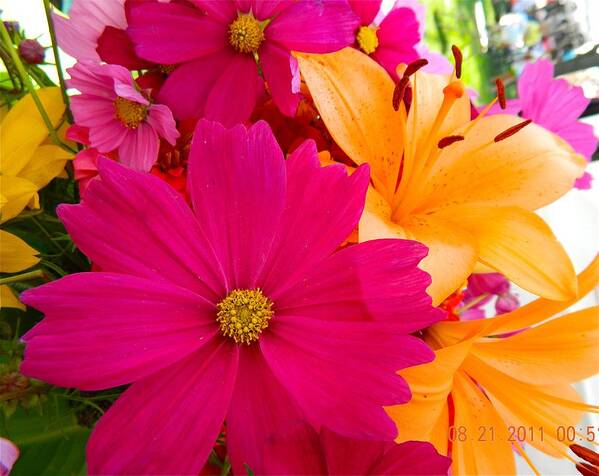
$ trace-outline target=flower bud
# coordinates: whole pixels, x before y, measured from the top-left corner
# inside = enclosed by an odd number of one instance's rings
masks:
[[[44,62],[45,56],[45,48],[38,43],[36,39],[26,39],[21,41],[18,47],[18,51],[20,56],[26,63],[31,64],[39,64]]]

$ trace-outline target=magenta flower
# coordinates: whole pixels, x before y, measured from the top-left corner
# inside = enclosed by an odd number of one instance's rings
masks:
[[[399,444],[391,442],[383,442],[349,439],[324,428],[318,433],[311,426],[300,423],[281,431],[270,440],[264,451],[264,457],[267,474],[278,475],[305,475],[378,476],[387,475],[392,476],[447,475],[451,460],[439,454],[430,443],[412,441]]]
[[[300,97],[300,79],[297,61],[291,54],[292,50],[311,53],[326,53],[336,51],[354,42],[354,32],[358,21],[345,2],[340,0],[303,0],[295,2],[275,1],[192,0],[193,7],[180,4],[145,3],[131,8],[128,32],[134,43],[137,54],[141,57],[162,65],[179,65],[168,77],[159,94],[160,101],[170,106],[177,119],[204,117],[216,120],[228,125],[247,120],[251,115],[259,95],[263,93],[265,80],[275,104],[285,114],[291,116],[295,114]]]
[[[484,306],[493,299],[496,298],[495,303],[495,310],[497,315],[512,311],[519,307],[519,300],[517,296],[511,292],[511,285],[508,279],[500,273],[474,273],[468,279],[468,285],[464,294],[463,308],[457,310],[461,319],[470,320],[484,318],[485,314]]]
[[[415,12],[410,8],[396,8],[391,10],[380,23],[375,23],[375,18],[379,12],[383,0],[349,0],[350,5],[360,18],[360,24],[356,31],[355,46],[373,58],[387,70],[392,77],[397,78],[396,68],[401,63],[408,64],[419,58],[419,54],[415,47],[421,40],[419,25]]]
[[[16,445],[6,438],[0,437],[0,476],[8,476],[10,473],[13,466],[17,460],[19,456],[20,452]]]
[[[397,79],[396,67],[401,63],[408,64],[421,57],[425,58],[430,62],[424,69],[429,72],[444,73],[450,73],[452,68],[448,61],[441,55],[429,51],[422,41],[424,33],[424,6],[415,0],[397,0],[387,15],[381,12],[382,0],[349,0],[350,6],[360,18],[360,23],[356,31],[355,47],[369,55],[385,68],[393,78]]]
[[[504,112],[496,105],[490,113],[498,113],[519,114],[523,117],[531,120],[561,137],[578,153],[585,157],[588,162],[597,148],[598,139],[594,134],[592,125],[581,122],[578,119],[591,101],[584,96],[582,88],[570,85],[565,79],[553,79],[554,71],[553,64],[548,60],[540,60],[535,63],[530,63],[525,66],[517,84],[518,98],[507,101],[507,108]],[[582,189],[590,189],[592,176],[586,172],[581,178],[577,179],[575,187]]]
[[[99,159],[100,179],[92,180],[80,205],[61,205],[57,211],[77,246],[103,271],[73,274],[22,294],[23,301],[45,313],[45,319],[25,335],[26,353],[21,372],[57,385],[92,390],[132,384],[100,420],[88,444],[88,467],[91,474],[198,474],[226,419],[228,451],[236,474],[244,474],[244,462],[257,473],[262,472],[262,448],[268,438],[289,422],[306,421],[354,438],[391,440],[397,429],[382,407],[409,400],[409,386],[396,374],[396,370],[432,360],[434,353],[418,338],[408,335],[442,318],[425,292],[431,278],[416,266],[428,251],[421,243],[403,240],[374,240],[335,251],[359,223],[370,175],[364,165],[348,177],[343,165],[320,168],[313,141],[300,146],[286,161],[267,124],[260,121],[249,129],[239,125],[228,131],[215,122],[199,121],[189,158],[188,190],[194,206],[192,211],[180,194],[155,176],[139,173],[106,159]]]
[[[105,0],[99,1],[74,0],[70,12],[70,19],[53,12],[52,17],[59,45],[66,53],[80,61],[87,61],[100,62],[101,59],[97,51],[99,39],[107,27],[123,30],[127,27],[127,23],[124,6],[125,0]]]
[[[56,13],[52,14],[58,45],[68,54],[81,62],[91,61],[97,63],[103,61],[110,64],[117,64],[132,70],[138,70],[151,68],[155,65],[139,58],[134,52],[133,45],[126,32],[127,25],[126,12],[131,5],[147,0],[74,0],[69,12],[70,17],[65,17]]]
[[[160,136],[173,145],[179,136],[172,113],[167,106],[153,103],[136,85],[130,73],[126,68],[116,65],[99,65],[91,63],[78,63],[68,70],[72,78],[68,82],[69,86],[79,90],[82,94],[71,97],[71,107],[76,124],[89,128],[89,138],[90,146],[97,149],[101,154],[117,150],[120,162],[136,170],[148,172],[158,157]]]

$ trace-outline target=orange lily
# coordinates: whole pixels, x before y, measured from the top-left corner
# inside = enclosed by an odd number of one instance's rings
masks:
[[[395,85],[384,69],[366,55],[349,48],[333,54],[319,55],[297,54],[301,72],[323,121],[338,145],[356,164],[369,163],[371,168],[371,183],[364,212],[359,225],[359,241],[379,238],[407,238],[421,241],[429,247],[429,254],[421,266],[432,275],[432,283],[428,290],[436,305],[459,288],[476,267],[486,266],[502,273],[522,287],[538,295],[557,300],[569,299],[576,294],[576,276],[570,260],[548,226],[532,211],[553,201],[571,189],[576,178],[582,175],[586,161],[557,136],[533,123],[511,135],[521,118],[499,114],[470,120],[470,102],[464,86],[455,73],[449,77],[417,72],[408,77],[413,96],[408,109],[402,100],[396,112],[392,103]]]
[[[438,323],[427,330],[425,340],[435,349],[436,359],[431,363],[401,371],[413,391],[413,398],[408,404],[386,408],[399,427],[399,441],[418,440],[430,441],[443,454],[451,454],[453,474],[515,474],[514,450],[521,454],[538,474],[523,450],[522,443],[527,443],[552,456],[572,459],[567,452],[569,444],[580,441],[594,442],[596,427],[589,430],[577,425],[585,411],[599,412],[599,406],[585,404],[570,384],[599,373],[599,363],[596,352],[599,342],[599,306],[552,318],[579,299],[558,302],[541,298],[512,312],[494,318],[469,321]],[[577,278],[581,298],[599,283],[599,257]],[[492,337],[523,329],[520,333],[504,338]]]

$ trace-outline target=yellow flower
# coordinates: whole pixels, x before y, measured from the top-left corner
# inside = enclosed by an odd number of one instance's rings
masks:
[[[48,143],[48,131],[31,96],[27,95],[17,102],[5,116],[0,124],[0,224],[15,217],[29,204],[34,207],[38,206],[38,197],[37,192],[63,171],[66,161],[72,158],[72,155],[56,145]],[[59,87],[40,88],[37,93],[54,127],[58,127],[65,110]]]
[[[22,271],[38,263],[37,251],[31,247],[21,239],[14,235],[0,229],[0,273],[14,273]],[[8,285],[0,285],[0,308],[4,308],[8,307],[21,309],[25,310],[23,306]]]
[[[584,412],[599,412],[599,407],[584,403],[571,384],[599,373],[599,361],[596,354],[599,343],[599,307],[593,307],[559,317],[555,316],[576,302],[578,298],[567,301],[552,301],[541,298],[514,311],[494,318],[471,321],[437,323],[428,330],[425,339],[435,350],[437,359],[430,363],[399,372],[409,383],[414,396],[408,404],[386,408],[399,428],[399,441],[417,440],[430,441],[443,454],[451,453],[453,474],[515,474],[514,450],[521,454],[538,473],[524,452],[522,443],[529,444],[554,457],[571,459],[567,453],[570,443],[595,441],[597,429],[582,427],[579,423]],[[578,278],[580,298],[591,291],[599,281],[599,258],[596,258]],[[525,329],[507,338],[490,337]]]
[[[297,54],[301,71],[323,121],[337,143],[356,164],[368,163],[371,168],[371,183],[364,212],[359,225],[359,241],[380,238],[406,238],[418,240],[429,246],[429,254],[421,266],[432,275],[432,283],[428,290],[436,305],[457,289],[476,268],[497,270],[524,288],[538,295],[558,300],[567,299],[576,294],[576,276],[571,262],[547,225],[532,211],[553,201],[572,188],[575,179],[583,173],[585,161],[557,136],[533,123],[503,140],[501,133],[522,122],[517,116],[497,115],[470,119],[470,103],[463,84],[455,75],[448,77],[417,72],[409,77],[413,100],[408,111],[403,101],[395,112],[392,101],[395,85],[383,68],[370,58],[354,49],[349,48],[333,54],[317,55]]]
[[[0,124],[0,224],[15,217],[28,205],[35,207],[39,206],[38,191],[63,171],[66,161],[72,158],[72,154],[64,151],[61,147],[49,143],[47,128],[30,94],[17,102],[2,118]],[[5,231],[0,230],[0,273],[14,273],[25,270],[38,262],[37,252],[21,239]],[[58,127],[65,111],[60,89],[56,87],[38,89],[37,93],[54,127]],[[0,307],[13,307],[24,309],[9,286],[3,284],[0,288]]]

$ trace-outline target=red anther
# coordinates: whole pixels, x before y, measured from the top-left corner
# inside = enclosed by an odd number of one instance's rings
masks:
[[[533,121],[529,119],[522,122],[511,127],[494,137],[494,142],[498,142],[508,138],[515,134],[532,122]]]
[[[428,64],[428,60],[422,58],[412,62],[407,66],[405,71],[402,77],[408,77],[414,74],[415,73],[420,69]]]
[[[456,45],[452,45],[451,49],[454,57],[455,65],[455,71],[457,79],[461,78],[462,68],[462,63],[463,57],[461,51]]]
[[[393,107],[395,111],[397,111],[401,102],[404,97],[404,95],[406,88],[409,83],[409,77],[404,75],[396,85],[394,90],[393,97]]]
[[[584,476],[599,476],[599,469],[589,464],[583,463],[578,463],[577,465],[576,463],[576,468],[581,475]]]
[[[420,69],[428,64],[428,60],[421,58],[410,63],[405,69],[400,81],[396,84],[393,95],[393,99],[392,103],[395,111],[399,110],[399,105],[404,97],[405,91],[409,83],[409,77],[415,73]]]
[[[439,140],[438,145],[438,149],[442,149],[456,142],[464,140],[464,136],[458,135],[451,135],[443,138]]]
[[[583,446],[576,444],[571,444],[570,447],[571,451],[579,457],[592,465],[599,466],[599,454],[592,450]]]
[[[501,109],[506,109],[506,105],[505,88],[503,83],[501,79],[497,78],[495,82],[496,82],[497,94],[498,99]]]

